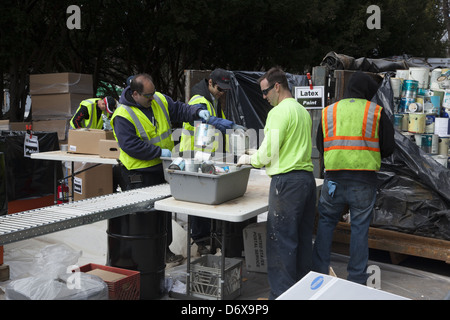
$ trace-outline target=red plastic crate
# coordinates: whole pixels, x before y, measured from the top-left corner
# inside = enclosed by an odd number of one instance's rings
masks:
[[[80,267],[80,272],[87,272],[95,269],[99,269],[116,273],[126,275],[126,277],[122,279],[113,282],[105,281],[108,287],[109,299],[112,300],[139,300],[140,296],[140,273],[137,271],[113,267],[101,265],[91,263]]]

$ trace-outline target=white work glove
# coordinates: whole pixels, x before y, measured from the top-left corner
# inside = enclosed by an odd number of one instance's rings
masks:
[[[247,131],[247,128],[243,126],[237,124],[233,124],[232,127],[233,130],[238,130],[243,132]]]
[[[257,149],[249,149],[245,151],[245,154],[247,154],[251,156],[252,155],[256,153],[257,151]]]
[[[161,157],[171,157],[171,155],[172,155],[170,150],[168,149],[161,149]]]
[[[204,120],[207,123],[208,122],[210,118],[210,114],[208,110],[200,110],[198,114],[200,118]]]
[[[237,166],[238,167],[242,166],[243,165],[251,165],[251,156],[246,154],[245,154],[241,156],[238,161]]]

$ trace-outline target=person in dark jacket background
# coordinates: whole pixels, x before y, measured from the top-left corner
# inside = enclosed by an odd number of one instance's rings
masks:
[[[368,232],[373,213],[373,208],[376,198],[377,173],[381,165],[381,158],[387,157],[393,153],[395,146],[393,125],[382,107],[371,101],[378,89],[378,85],[374,79],[362,72],[356,72],[349,80],[343,99],[329,106],[322,111],[322,118],[318,129],[316,141],[318,150],[324,157],[325,176],[321,194],[318,205],[319,219],[313,253],[313,271],[328,274],[329,270],[332,239],[334,230],[346,207],[349,206],[351,225],[350,258],[347,269],[348,273],[347,280],[366,285],[368,276],[366,272],[368,259]]]

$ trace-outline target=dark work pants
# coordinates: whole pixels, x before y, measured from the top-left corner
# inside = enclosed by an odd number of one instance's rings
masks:
[[[315,180],[312,172],[302,171],[292,171],[287,173],[273,176],[271,181],[269,193],[269,207],[267,221],[267,249],[268,277],[270,288],[269,299],[275,299],[297,282],[311,270],[312,260],[312,238],[315,215],[316,195],[316,189]]]

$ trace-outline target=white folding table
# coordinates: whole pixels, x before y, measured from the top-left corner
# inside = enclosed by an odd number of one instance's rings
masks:
[[[98,155],[81,154],[71,153],[64,151],[51,151],[47,152],[43,152],[30,154],[32,159],[48,160],[55,161],[63,161],[71,163],[71,176],[73,177],[77,174],[94,167],[92,167],[78,172],[74,172],[74,162],[79,162],[94,163],[98,165],[103,164],[109,164],[113,165],[118,164],[117,159],[107,158],[103,158]],[[54,179],[55,205],[57,202],[57,185],[58,187],[57,169],[56,162],[54,165]],[[71,199],[74,200],[74,179],[72,179],[72,188]],[[66,179],[69,177],[65,177],[62,179]]]
[[[251,169],[246,193],[242,196],[218,205],[210,205],[177,200],[172,197],[156,201],[155,204],[155,209],[170,212],[188,214],[187,237],[187,276],[186,293],[185,297],[192,297],[190,290],[190,282],[189,278],[191,265],[190,256],[191,237],[190,232],[190,216],[195,216],[220,220],[227,222],[242,222],[258,215],[268,211],[268,199],[270,183],[270,177],[266,175],[264,170]],[[226,223],[222,223],[222,250],[221,273],[221,298],[223,298],[224,289],[225,263],[225,245]],[[323,179],[316,179],[316,187],[322,186]]]

